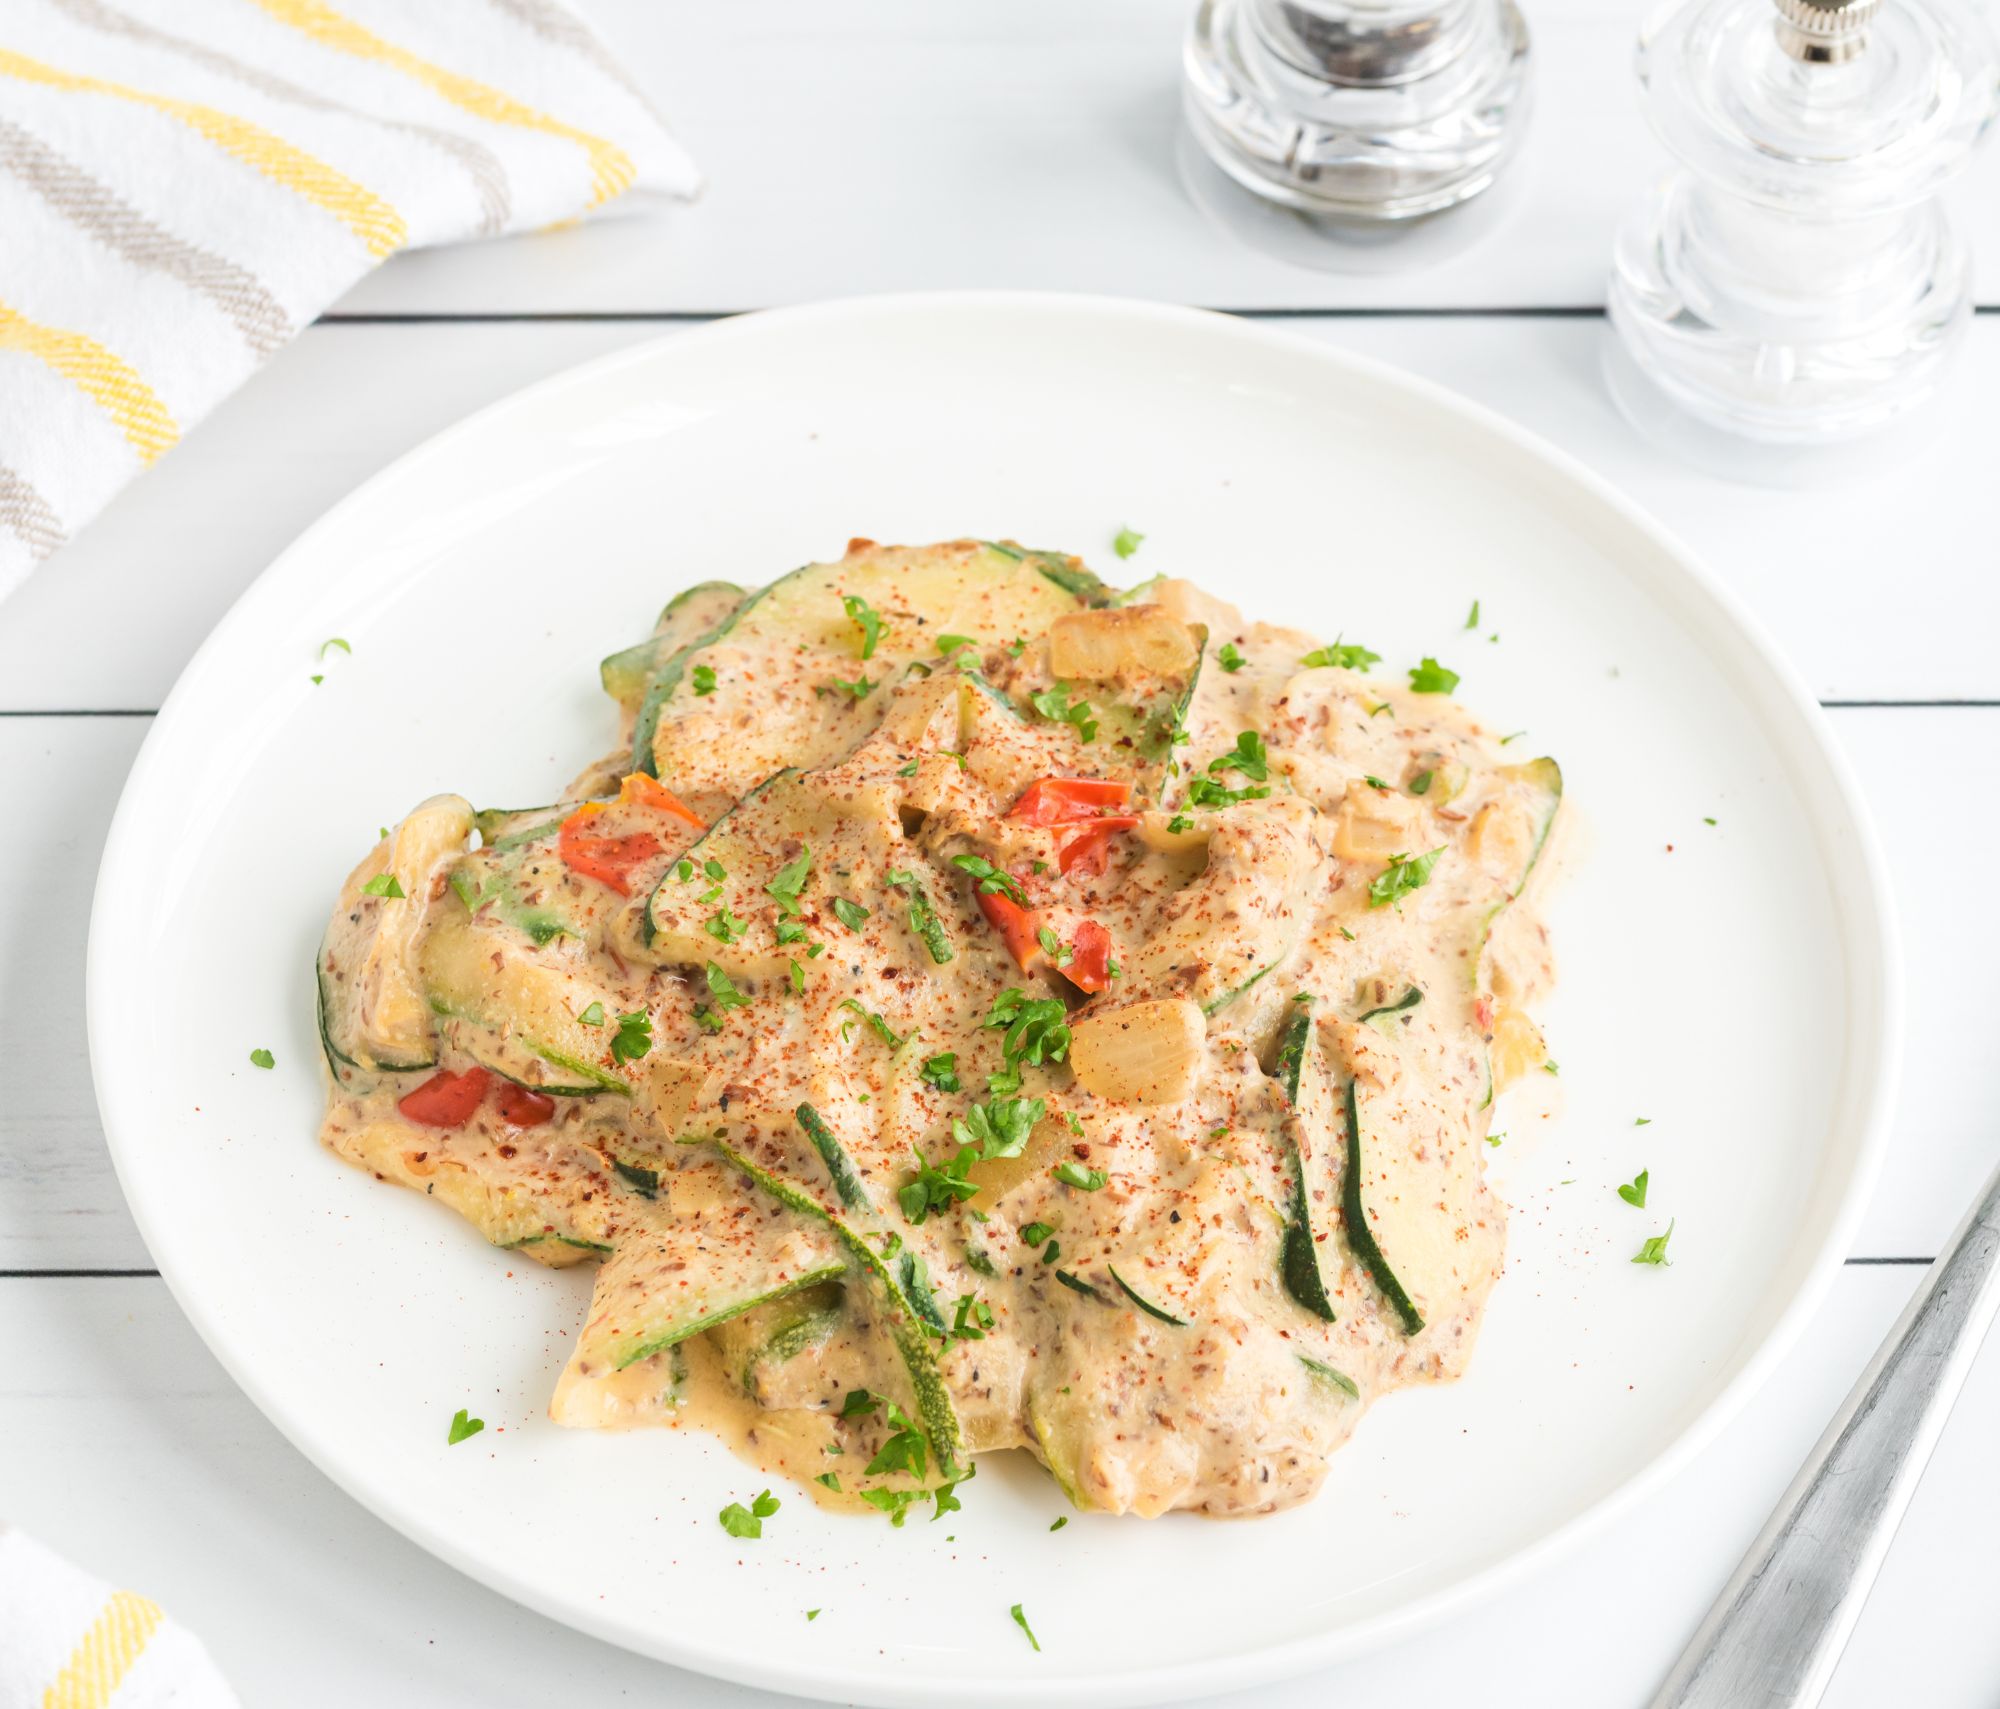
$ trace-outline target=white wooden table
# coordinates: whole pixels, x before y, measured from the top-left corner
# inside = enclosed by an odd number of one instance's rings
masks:
[[[174,1307],[125,1210],[102,1146],[83,1037],[82,957],[93,872],[115,800],[150,717],[202,635],[278,550],[351,486],[466,412],[578,361],[727,311],[863,291],[1000,285],[1121,293],[1284,317],[1297,333],[1400,363],[1496,407],[1589,462],[1665,519],[1745,595],[1820,693],[1868,791],[1900,883],[1912,995],[1906,1090],[1886,1178],[1826,1308],[1770,1385],[1694,1465],[1611,1530],[1449,1629],[1256,1699],[1262,1704],[1641,1705],[1991,1164],[1999,926],[1988,871],[2000,831],[1992,756],[2000,740],[2000,314],[1976,321],[1954,430],[1928,460],[1866,487],[1806,496],[1735,488],[1667,464],[1623,426],[1597,382],[1603,275],[1613,225],[1664,163],[1642,128],[1628,65],[1638,0],[1531,0],[1540,103],[1513,222],[1482,248],[1428,275],[1365,279],[1297,270],[1219,239],[1177,185],[1178,41],[1190,0],[849,1],[592,0],[589,9],[667,110],[713,180],[701,206],[532,239],[395,260],[298,341],[0,611],[0,773],[13,804],[0,873],[0,1512],[87,1566],[157,1596],[205,1637],[249,1705],[548,1704],[582,1684],[595,1698],[740,1706],[782,1701],[672,1672],[562,1630],[441,1567],[336,1491],[235,1390]],[[2000,1695],[1992,1536],[2000,1532],[2000,1347],[1974,1376],[1832,1690],[1832,1704],[1992,1705]],[[1959,197],[1994,305],[2000,306],[2000,156]]]

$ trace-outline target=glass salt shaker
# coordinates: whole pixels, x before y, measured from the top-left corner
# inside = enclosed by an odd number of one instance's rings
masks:
[[[1637,64],[1653,128],[1680,164],[1618,235],[1608,293],[1607,382],[1633,423],[1680,454],[1724,475],[1774,484],[1813,484],[1881,466],[1886,439],[1919,443],[1970,321],[1970,258],[1938,195],[1968,161],[2000,97],[2000,54],[1983,16],[1965,0],[1688,0],[1662,10],[1642,33]]]
[[[1514,0],[1201,0],[1185,45],[1183,173],[1198,202],[1249,238],[1308,265],[1369,267],[1366,253],[1489,190],[1515,152],[1529,108],[1529,47],[1527,29]],[[1421,263],[1451,247],[1421,240],[1398,245],[1397,264]],[[1263,214],[1232,212],[1212,186],[1217,182]]]

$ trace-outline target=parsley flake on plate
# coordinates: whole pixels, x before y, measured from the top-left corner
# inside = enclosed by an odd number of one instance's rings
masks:
[[[1649,1171],[1642,1169],[1630,1183],[1619,1185],[1616,1189],[1618,1196],[1626,1203],[1636,1208],[1644,1208],[1646,1204],[1649,1178]]]
[[[1127,527],[1121,528],[1114,538],[1113,545],[1116,555],[1122,560],[1128,560],[1134,555],[1146,536]]]
[[[467,1409],[461,1407],[454,1415],[448,1430],[448,1445],[455,1445],[482,1431],[485,1426],[484,1419],[469,1417]]]
[[[1646,1239],[1631,1263],[1659,1266],[1669,1266],[1671,1262],[1666,1255],[1668,1242],[1674,1232],[1675,1222],[1671,1219],[1666,1233]]]
[[[270,1050],[262,1048],[258,1048],[251,1051],[249,1057],[252,1064],[261,1069],[272,1069],[275,1065],[275,1058]]]

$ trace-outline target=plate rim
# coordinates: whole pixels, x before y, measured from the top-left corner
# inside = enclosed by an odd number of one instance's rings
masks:
[[[1589,465],[1489,407],[1389,362],[1304,338],[1285,328],[1223,312],[1086,293],[980,290],[878,294],[757,310],[658,335],[564,368],[464,415],[384,465],[313,520],[249,582],[195,650],[160,707],[121,788],[94,885],[86,957],[86,1023],[94,1094],[121,1193],[173,1299],[234,1383],[312,1466],[387,1526],[473,1580],[571,1629],[691,1672],[795,1696],[927,1709],[928,1681],[904,1682],[891,1666],[767,1664],[662,1631],[638,1632],[523,1581],[505,1561],[477,1558],[366,1482],[365,1469],[341,1461],[271,1392],[176,1274],[171,1241],[135,1192],[120,1131],[143,1132],[143,1113],[130,1113],[108,1047],[113,999],[118,877],[132,861],[138,801],[217,654],[279,594],[288,566],[382,492],[502,416],[535,409],[535,401],[665,353],[758,337],[767,326],[886,319],[918,310],[1000,318],[1025,312],[1150,323],[1167,336],[1217,337],[1284,351],[1306,365],[1394,390],[1505,444],[1642,538],[1744,643],[1822,768],[1829,801],[1853,837],[1857,894],[1830,903],[1848,934],[1855,965],[1846,995],[1872,972],[1882,1024],[1864,1063],[1859,1134],[1851,1178],[1788,1302],[1733,1378],[1657,1454],[1612,1489],[1538,1538],[1400,1606],[1322,1631],[1187,1661],[1105,1673],[1052,1671],[1033,1686],[1040,1700],[1102,1709],[1246,1689],[1337,1664],[1406,1638],[1529,1578],[1603,1530],[1690,1464],[1759,1390],[1823,1304],[1874,1194],[1889,1143],[1904,1051],[1905,979],[1900,927],[1881,841],[1849,763],[1817,698],[1747,604],[1679,538]],[[965,1678],[954,1689],[966,1704],[1009,1704],[1020,1694],[1014,1682]],[[1791,774],[1805,749],[1784,755]]]

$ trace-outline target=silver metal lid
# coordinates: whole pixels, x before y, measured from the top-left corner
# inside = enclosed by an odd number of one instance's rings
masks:
[[[1866,45],[1868,27],[1877,12],[1880,0],[1773,0],[1779,15],[1777,34],[1781,45],[1792,57],[1806,63],[1841,63],[1858,55]]]

